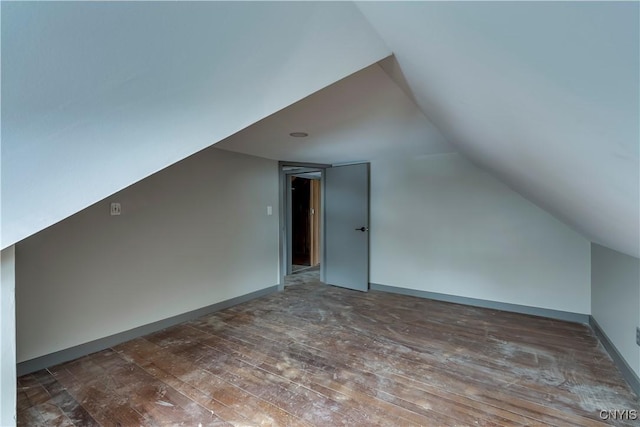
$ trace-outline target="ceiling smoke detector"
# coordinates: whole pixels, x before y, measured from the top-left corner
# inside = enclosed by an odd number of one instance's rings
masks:
[[[292,132],[288,135],[292,136],[290,137],[303,138],[308,136],[308,133],[304,132]]]

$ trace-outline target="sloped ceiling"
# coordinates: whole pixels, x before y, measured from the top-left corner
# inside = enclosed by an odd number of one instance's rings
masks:
[[[2,2],[2,140],[1,155],[2,249],[179,160],[222,139],[336,81],[389,55],[389,50],[353,3],[263,2]]]
[[[394,115],[395,109],[384,110],[375,94],[385,93],[408,115],[388,120],[391,128],[406,120],[411,152],[423,134],[426,144],[437,153],[437,138],[431,122],[452,145],[531,200],[594,241],[633,256],[640,257],[639,74],[638,2],[380,2],[346,3],[279,2],[235,3],[120,3],[2,3],[2,244],[3,248],[196,151],[234,134],[238,151],[247,150],[236,133],[332,83],[355,89],[360,81],[338,81],[393,53],[399,65],[394,76],[405,75],[392,87],[374,67],[364,79],[378,87],[373,93],[358,91],[361,103],[354,99],[349,122],[331,130],[331,108],[324,100],[316,121],[305,122],[297,108],[312,112],[316,106],[306,99],[278,117],[287,119],[273,124],[280,131],[308,130],[316,140],[307,140],[310,150],[298,150],[282,158],[333,161],[340,145],[326,146],[335,132],[362,139],[373,116]],[[361,160],[363,145],[354,144],[341,161]],[[266,158],[280,155],[276,145],[267,140]],[[428,119],[418,117],[406,100],[412,99]],[[290,120],[301,120],[302,129],[289,128]],[[409,98],[397,97],[400,86]],[[243,134],[255,140],[250,129]]]
[[[428,120],[417,106],[389,76],[380,65],[374,64],[329,86],[216,144],[217,148],[278,160],[331,164],[362,161],[399,156],[425,155],[456,151]],[[288,135],[296,130],[310,134],[305,138],[295,138]],[[387,58],[383,63],[389,63],[393,58]]]
[[[495,174],[510,186],[595,242],[636,257],[640,256],[639,77],[639,2],[362,2],[357,5],[393,51],[418,105],[446,137],[461,151]]]

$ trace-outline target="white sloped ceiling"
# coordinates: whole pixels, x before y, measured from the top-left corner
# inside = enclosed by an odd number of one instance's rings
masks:
[[[432,152],[459,150],[525,196],[595,242],[634,256],[640,256],[639,61],[639,2],[365,2],[361,3],[305,2],[100,2],[20,3],[2,2],[2,238],[2,249],[199,150],[233,135],[224,148],[242,151],[264,150],[263,157],[334,162],[363,159],[368,145],[386,157],[394,150],[369,138],[375,126],[377,135],[408,133],[402,150]],[[338,81],[394,53],[403,80],[395,86],[374,67],[354,78]],[[278,135],[294,125],[306,126],[312,138],[288,148]],[[265,145],[245,146],[259,128]],[[350,145],[335,144],[335,132],[350,139]],[[300,100],[296,105],[256,125],[247,127]],[[309,99],[302,99],[335,82],[339,83]],[[331,108],[332,99],[341,99],[340,107]],[[443,143],[440,133],[454,146]],[[399,87],[410,96],[400,96]]]
[[[2,249],[179,160],[217,142],[328,85],[389,55],[389,50],[353,3],[227,2],[2,2],[2,139],[1,156]]]
[[[358,6],[394,53],[417,103],[427,116],[458,149],[494,173],[513,188],[592,240],[635,257],[640,256],[639,79],[639,2],[361,2]]]
[[[380,65],[374,64],[343,79],[268,117],[216,144],[217,148],[278,160],[331,164],[371,160],[381,158],[400,157],[451,152],[455,150],[426,118],[417,106],[389,76]],[[309,135],[305,138],[290,137],[289,132],[303,131]],[[387,58],[381,63],[388,64],[393,63],[393,58]]]

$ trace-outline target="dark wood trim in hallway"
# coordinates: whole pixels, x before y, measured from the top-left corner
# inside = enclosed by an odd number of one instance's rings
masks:
[[[134,426],[198,425],[367,426],[440,426],[547,425],[560,426],[637,425],[638,420],[600,420],[600,410],[638,410],[639,402],[589,328],[578,324],[379,292],[362,293],[314,283],[288,286],[285,291],[245,303],[123,344],[92,355],[19,378],[19,425]]]

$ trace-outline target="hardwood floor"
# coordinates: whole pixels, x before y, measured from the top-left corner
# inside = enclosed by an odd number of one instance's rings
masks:
[[[71,426],[264,425],[295,426],[455,426],[536,425],[570,426],[639,425],[637,420],[600,420],[600,410],[640,410],[640,404],[588,327],[560,321],[378,292],[361,293],[314,283],[288,286],[285,291],[209,315],[34,374],[18,378],[19,425]]]

